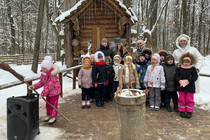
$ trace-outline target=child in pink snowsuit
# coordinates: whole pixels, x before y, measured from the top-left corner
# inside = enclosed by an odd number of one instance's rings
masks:
[[[41,96],[46,96],[46,100],[51,104],[57,109],[58,105],[59,93],[60,95],[61,90],[61,86],[57,74],[59,70],[57,66],[52,64],[52,61],[47,59],[46,59],[42,61],[41,65],[42,71],[41,69],[42,75],[41,73],[40,81],[37,83],[33,85],[29,86],[29,89],[37,89],[44,86],[42,93],[41,91]],[[46,103],[46,113],[47,115],[44,121],[50,123],[48,124],[52,124],[56,121],[57,111],[54,110],[51,106]]]
[[[178,102],[178,107],[180,114],[181,117],[186,118],[191,118],[194,111],[194,106],[195,102],[194,101],[195,85],[195,81],[196,81],[198,77],[197,73],[196,68],[191,65],[196,64],[196,57],[192,54],[188,53],[184,53],[180,58],[180,62],[181,66],[176,70],[175,79],[178,84],[179,85],[177,90],[178,90],[179,95]]]

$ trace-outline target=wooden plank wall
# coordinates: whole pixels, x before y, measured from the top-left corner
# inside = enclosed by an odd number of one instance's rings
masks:
[[[101,43],[101,39],[105,37],[107,38],[109,42],[114,40],[112,39],[119,36],[119,22],[120,18],[114,10],[114,6],[112,9],[106,5],[100,2],[103,2],[101,1],[95,1],[95,2],[91,4],[88,8],[81,13],[78,18],[79,20],[79,28],[80,34],[79,36],[80,42],[84,42],[87,41],[92,42],[92,52],[95,53],[95,52],[99,47],[99,43]],[[88,48],[87,44],[83,44],[85,43],[81,44],[80,45],[82,51],[87,52],[87,48]]]

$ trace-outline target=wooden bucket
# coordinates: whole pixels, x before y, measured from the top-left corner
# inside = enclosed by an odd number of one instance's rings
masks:
[[[132,92],[137,92],[141,93],[136,96],[124,96],[118,95],[115,99],[117,106],[118,115],[118,119],[120,131],[120,140],[144,140],[145,130],[145,106],[146,96],[147,95],[143,94],[141,90],[133,89],[129,91]],[[122,92],[126,91],[127,90],[128,92],[128,89],[123,89]]]

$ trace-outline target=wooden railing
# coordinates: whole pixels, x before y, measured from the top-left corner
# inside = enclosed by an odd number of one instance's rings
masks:
[[[63,95],[63,73],[66,73],[70,71],[73,71],[73,78],[72,76],[73,82],[73,89],[76,89],[76,84],[77,70],[81,68],[81,65],[79,65],[69,68],[63,69],[58,72],[59,76],[59,80],[61,84],[61,98]],[[1,85],[0,86],[0,90],[16,86],[18,85],[25,84],[24,82],[20,81],[16,81],[8,83]],[[27,78],[24,80],[30,85],[32,85],[33,81],[40,79],[40,76],[33,76],[35,77]],[[32,91],[28,89],[28,86],[27,88],[27,93],[32,93]]]
[[[0,61],[10,64],[15,64],[20,65],[24,64],[25,65],[32,64],[33,60],[33,54],[25,54],[23,57],[23,54],[19,54],[15,55],[0,55]],[[50,54],[39,54],[39,63],[41,63],[45,56],[52,56],[54,61],[55,59],[56,61],[56,55],[52,53]]]

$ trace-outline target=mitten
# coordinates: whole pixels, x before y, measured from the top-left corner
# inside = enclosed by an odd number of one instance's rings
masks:
[[[165,88],[165,86],[161,86],[161,90],[164,90]]]
[[[27,88],[30,90],[34,90],[36,88],[32,85],[31,85]]]
[[[107,86],[109,82],[109,81],[107,79],[106,84]]]
[[[98,85],[97,81],[95,84],[94,82],[94,86],[97,87]]]

